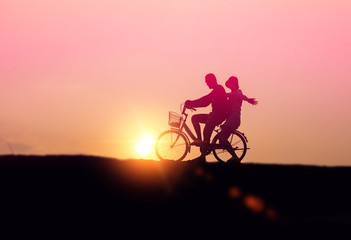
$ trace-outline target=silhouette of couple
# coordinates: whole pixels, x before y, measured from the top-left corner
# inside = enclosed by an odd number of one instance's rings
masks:
[[[238,77],[232,76],[227,80],[225,84],[232,92],[228,93],[227,94],[223,86],[217,83],[217,79],[213,73],[210,73],[205,76],[205,81],[208,87],[213,90],[209,94],[195,100],[187,100],[185,103],[185,107],[190,108],[197,108],[206,107],[212,104],[212,111],[208,114],[197,114],[192,116],[192,123],[198,139],[191,144],[200,146],[201,155],[193,160],[200,163],[206,163],[206,157],[212,133],[215,127],[223,122],[224,123],[219,134],[219,139],[220,143],[232,156],[228,161],[228,163],[240,163],[239,159],[236,155],[228,139],[231,133],[240,126],[241,110],[242,102],[246,101],[253,105],[258,103],[255,98],[249,98],[245,96],[239,88]],[[200,122],[205,124],[203,131],[203,139],[202,141]]]

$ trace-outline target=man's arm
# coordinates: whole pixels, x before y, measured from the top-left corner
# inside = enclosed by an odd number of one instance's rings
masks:
[[[185,104],[195,108],[204,107],[206,107],[211,104],[211,100],[212,96],[211,98],[212,91],[211,93],[200,98],[195,100],[187,100],[185,103]]]

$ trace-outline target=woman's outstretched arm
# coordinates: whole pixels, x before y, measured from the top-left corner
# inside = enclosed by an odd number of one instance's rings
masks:
[[[258,101],[254,98],[248,98],[247,96],[243,95],[243,100],[247,101],[248,102],[253,105],[257,105],[258,103]]]

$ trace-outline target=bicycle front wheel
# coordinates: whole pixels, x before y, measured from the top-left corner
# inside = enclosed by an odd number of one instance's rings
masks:
[[[233,132],[228,138],[228,140],[233,148],[235,153],[241,161],[244,157],[247,151],[247,145],[245,139],[239,134],[235,132]],[[227,150],[222,148],[219,142],[218,135],[218,134],[214,137],[212,142],[213,146],[220,146],[214,148],[213,153],[216,159],[220,162],[225,162],[231,158],[232,156]]]
[[[155,145],[155,150],[156,154],[160,160],[168,160],[179,161],[183,160],[186,156],[188,152],[189,148],[189,144],[188,141],[184,135],[184,134],[179,131],[173,130],[169,130],[164,132],[158,137],[158,138]]]

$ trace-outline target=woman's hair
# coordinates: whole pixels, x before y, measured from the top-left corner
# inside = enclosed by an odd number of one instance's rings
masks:
[[[225,85],[227,85],[225,86],[233,90],[235,90],[239,88],[238,79],[237,77],[233,76],[232,76],[226,81]]]

